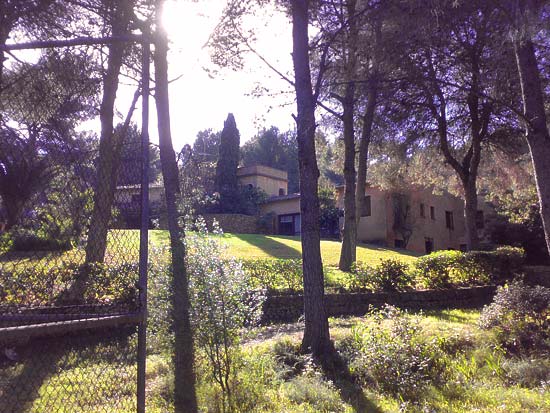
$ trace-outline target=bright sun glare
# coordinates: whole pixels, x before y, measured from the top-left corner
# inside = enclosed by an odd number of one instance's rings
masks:
[[[203,68],[211,65],[207,50],[204,46],[222,14],[226,1],[222,0],[197,1],[172,1],[165,2],[162,20],[171,42],[169,58],[169,75],[171,79],[179,79],[170,85],[170,91],[175,146],[193,142],[198,131],[206,128],[221,129],[228,112],[234,112],[241,135],[241,143],[250,138],[259,127],[275,125],[284,130],[293,125],[289,107],[281,111],[276,109],[268,113],[268,107],[275,107],[287,101],[287,97],[263,97],[259,99],[248,96],[257,84],[281,90],[287,87],[261,62],[254,56],[248,56],[245,70],[238,72],[223,69],[215,79],[210,78]],[[272,63],[286,72],[290,66],[290,27],[284,16],[270,15],[270,11],[265,8],[247,22],[254,26],[258,39],[258,50]]]

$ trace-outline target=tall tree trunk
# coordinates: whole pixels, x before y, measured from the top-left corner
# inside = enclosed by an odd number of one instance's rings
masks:
[[[97,180],[94,195],[94,205],[86,247],[86,263],[103,262],[107,245],[107,235],[112,216],[112,209],[122,148],[122,136],[114,133],[114,107],[119,81],[118,77],[122,66],[126,44],[118,42],[110,45],[106,72],[103,83],[103,94],[100,109],[101,132],[100,136],[99,155],[97,170]],[[119,36],[127,33],[131,14],[131,9],[127,2],[118,2],[114,7],[112,22],[112,36]]]
[[[376,73],[370,81],[369,86],[367,106],[363,118],[362,130],[359,144],[358,163],[357,174],[356,193],[355,197],[356,201],[356,222],[359,223],[365,202],[365,189],[367,181],[368,162],[369,154],[369,149],[371,138],[378,93],[377,80],[377,76]]]
[[[372,62],[372,69],[368,80],[367,103],[362,120],[362,128],[359,145],[357,175],[356,192],[356,221],[358,226],[365,203],[365,189],[367,182],[368,163],[369,155],[369,149],[377,104],[379,80],[379,70],[380,54],[382,43],[381,38],[382,18],[376,19],[375,34],[375,39],[374,52]]]
[[[299,158],[300,186],[301,236],[304,284],[304,305],[305,327],[302,343],[302,350],[311,351],[314,355],[319,356],[332,352],[333,348],[330,338],[328,320],[325,309],[323,275],[323,270],[320,249],[320,241],[318,183],[319,174],[315,150],[315,100],[313,95],[309,62],[309,43],[308,32],[309,0],[292,0],[291,6],[292,10],[293,62],[295,77],[295,87],[297,103],[297,135]]]
[[[157,40],[155,44],[154,62],[155,72],[155,95],[157,111],[159,143],[161,165],[164,183],[171,251],[172,267],[173,305],[172,311],[175,340],[174,347],[174,405],[176,413],[194,413],[198,411],[195,388],[194,358],[193,337],[189,313],[190,305],[188,285],[188,278],[185,265],[186,254],[184,240],[185,234],[178,221],[178,199],[180,195],[178,168],[171,136],[168,88],[168,66],[167,62],[168,40],[162,26],[158,24]],[[159,6],[156,12],[160,13]]]
[[[467,250],[477,250],[479,247],[479,238],[477,232],[476,218],[477,212],[477,191],[476,178],[471,178],[462,181],[465,203],[465,218],[466,240]]]
[[[534,46],[530,38],[517,36],[514,41],[516,60],[520,79],[526,124],[526,136],[531,155],[540,206],[540,212],[548,251],[550,255],[550,136],[548,128],[539,69],[537,63]]]
[[[355,196],[356,187],[355,162],[355,134],[354,129],[355,85],[353,81],[348,81],[344,98],[342,101],[343,111],[342,119],[343,123],[344,151],[344,178],[345,182],[344,197],[344,219],[343,236],[339,264],[339,269],[343,271],[349,272],[353,263],[356,261],[356,250],[357,230]]]
[[[344,224],[340,258],[339,263],[339,270],[349,272],[353,263],[356,259],[357,225],[356,212],[356,204],[355,135],[354,123],[355,111],[355,79],[357,75],[357,45],[358,37],[356,9],[356,0],[349,0],[345,5],[348,19],[349,33],[347,41],[342,51],[346,62],[346,85],[344,95],[341,100],[343,111],[342,115],[344,146],[344,179],[345,183],[344,196]]]

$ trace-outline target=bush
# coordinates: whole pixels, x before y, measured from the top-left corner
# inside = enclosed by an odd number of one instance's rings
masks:
[[[137,289],[135,285],[138,278],[138,264],[124,264],[116,266],[107,266],[103,264],[80,264],[71,262],[69,263],[59,263],[54,266],[45,266],[27,265],[10,269],[0,269],[0,298],[3,303],[14,305],[27,305],[64,304],[64,293],[68,291],[82,272],[86,272],[88,279],[84,294],[80,299],[81,303],[92,304],[109,304],[114,303],[135,304],[137,299]]]
[[[408,265],[394,259],[381,260],[381,262],[373,269],[372,276],[372,282],[375,288],[385,291],[401,291],[410,288],[412,280],[408,272]]]
[[[348,288],[353,291],[359,291],[369,289],[371,288],[371,273],[373,272],[373,268],[371,266],[358,262],[354,262],[351,268],[351,272],[349,273]]]
[[[233,259],[223,259],[222,246],[216,238],[209,236],[204,221],[197,222],[198,232],[188,235],[186,239],[187,250],[186,265],[189,276],[189,286],[191,301],[191,318],[193,323],[195,340],[206,356],[211,377],[219,386],[222,393],[222,411],[237,411],[231,390],[234,386],[236,374],[236,366],[240,357],[239,341],[241,330],[245,327],[256,324],[260,319],[264,297],[261,291],[250,285],[250,278],[246,276],[241,263]]]
[[[539,286],[531,287],[518,280],[507,285],[499,287],[492,303],[483,309],[479,320],[480,327],[486,329],[496,329],[498,339],[508,348],[519,351],[524,350],[550,348],[550,288]]]
[[[12,239],[10,251],[14,251],[24,252],[31,251],[65,251],[72,248],[71,240],[66,238],[56,238],[38,234],[35,230],[27,229],[18,229],[12,232],[11,239]]]
[[[260,288],[269,291],[278,291],[282,290],[299,291],[303,290],[303,278],[302,261],[299,259],[244,259],[240,261],[243,269],[250,279],[251,285],[256,288]]]
[[[504,246],[492,251],[473,251],[465,253],[465,257],[467,261],[475,265],[476,270],[481,272],[488,276],[492,282],[499,283],[511,279],[520,272],[525,262],[525,255],[522,248]]]
[[[372,312],[373,321],[352,328],[352,344],[347,343],[343,356],[351,357],[350,364],[351,371],[363,382],[371,385],[386,393],[398,396],[406,400],[415,400],[421,397],[422,389],[430,384],[439,382],[443,376],[444,367],[441,362],[443,355],[436,340],[425,340],[418,319],[407,314],[392,306]]]
[[[412,283],[412,278],[408,272],[409,266],[396,259],[381,260],[377,267],[373,267],[359,263],[354,263],[352,267],[352,275],[349,283],[351,288],[355,290],[369,288],[374,290],[389,291],[401,291],[410,288]]]
[[[457,251],[440,251],[418,258],[415,263],[415,271],[418,282],[423,288],[447,288],[454,286],[486,285],[490,282],[500,282],[511,278],[520,272],[524,261],[523,249],[511,247],[501,247],[494,251],[473,251],[465,253]]]
[[[426,288],[447,288],[452,285],[451,274],[452,269],[461,266],[464,254],[459,251],[438,251],[418,258],[415,263],[415,272],[420,285]]]

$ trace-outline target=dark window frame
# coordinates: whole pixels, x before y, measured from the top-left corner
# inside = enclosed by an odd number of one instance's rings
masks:
[[[453,211],[445,211],[445,220],[446,228],[450,230],[454,230],[454,216]]]
[[[372,211],[371,196],[369,195],[365,195],[364,197],[362,210],[360,212],[360,217],[367,217],[372,215]]]

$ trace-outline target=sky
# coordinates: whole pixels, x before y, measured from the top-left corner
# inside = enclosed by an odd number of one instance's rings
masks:
[[[277,126],[282,130],[292,129],[294,125],[292,114],[295,110],[290,85],[271,70],[258,58],[251,53],[246,59],[244,69],[238,72],[217,67],[217,72],[212,78],[203,67],[212,67],[208,49],[203,47],[220,18],[225,4],[225,0],[208,0],[197,2],[181,0],[167,2],[163,18],[171,43],[169,54],[169,79],[175,79],[169,86],[173,141],[176,149],[194,142],[198,131],[209,128],[221,130],[228,113],[234,114],[241,136],[241,144],[252,137],[263,127]],[[264,9],[245,23],[255,28],[257,40],[254,46],[259,53],[281,72],[290,73],[292,67],[291,52],[292,48],[291,25],[286,16],[279,12]],[[271,89],[272,96],[253,97],[251,93],[257,85]],[[151,125],[156,125],[156,119],[152,118]],[[151,130],[151,140],[156,139],[154,134]]]

